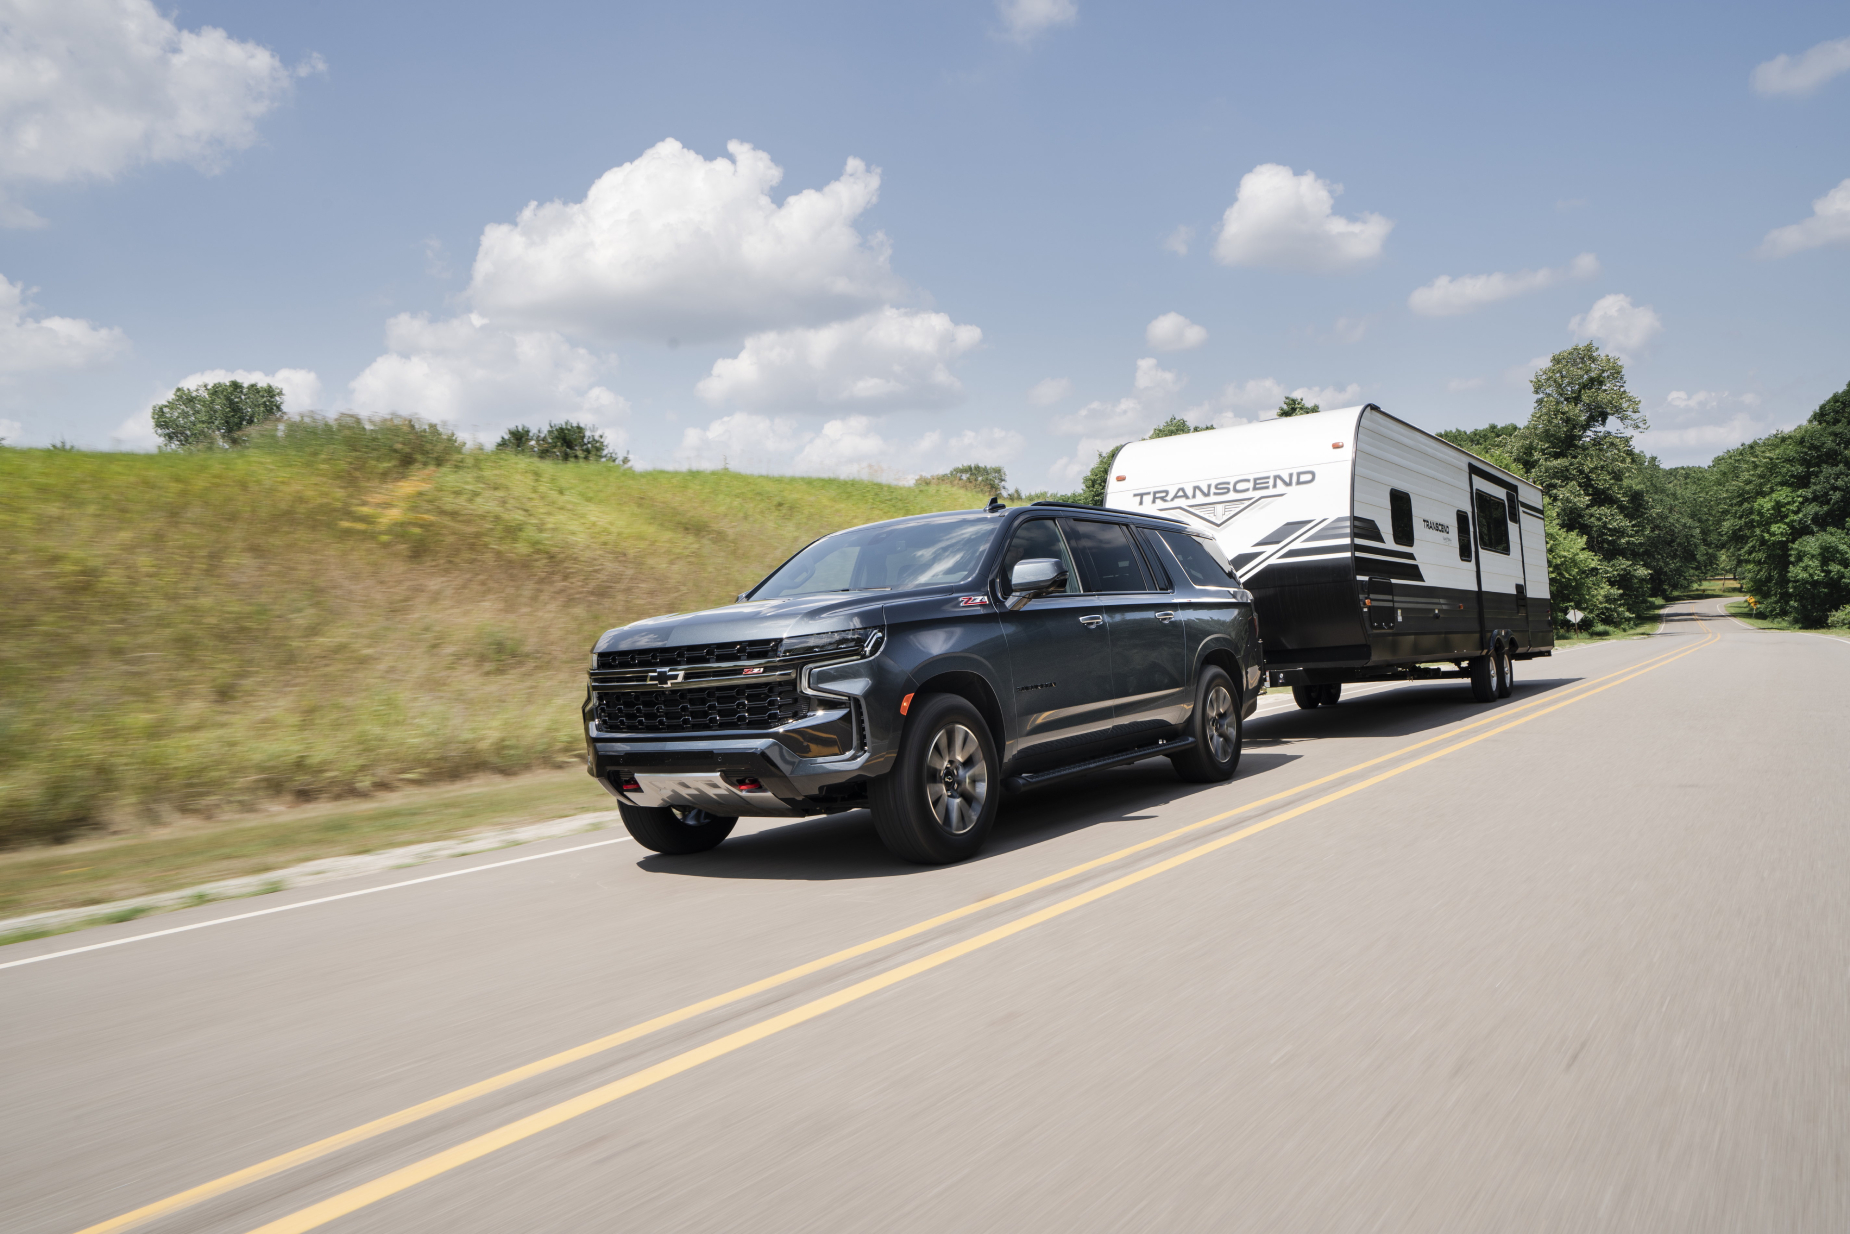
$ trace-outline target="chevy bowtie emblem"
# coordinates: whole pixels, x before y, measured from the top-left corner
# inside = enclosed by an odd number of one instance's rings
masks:
[[[682,681],[685,675],[683,670],[674,670],[658,669],[650,672],[646,679],[649,683],[664,687]]]

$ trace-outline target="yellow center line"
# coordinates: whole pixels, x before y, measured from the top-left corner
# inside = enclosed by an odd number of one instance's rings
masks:
[[[1703,622],[1706,637],[1692,647],[1660,657],[1597,688],[1581,691],[1546,707],[1150,865],[729,1034],[496,1129],[254,1229],[249,1234],[301,1234],[475,1160],[625,1097],[1027,930],[1418,767],[1598,694],[1710,645],[1719,638]]]
[[[1558,698],[1560,692],[1501,709],[1493,715],[1450,728],[1440,734],[1090,860],[986,898],[902,928],[438,1096],[174,1194],[77,1232],[81,1234],[115,1234],[403,1127],[481,1097],[729,1005],[1119,861],[1184,835],[1296,795]],[[1669,650],[1638,665],[1564,687],[1569,694],[1682,653]]]

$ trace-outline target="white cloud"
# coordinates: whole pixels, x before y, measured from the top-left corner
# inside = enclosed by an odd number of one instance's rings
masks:
[[[1149,415],[1140,399],[1128,397],[1114,401],[1102,400],[1089,403],[1076,412],[1057,418],[1052,426],[1056,433],[1094,437],[1104,437],[1129,433],[1140,436],[1148,432],[1153,424],[1147,422]]]
[[[1503,374],[1504,379],[1510,383],[1526,387],[1531,386],[1534,375],[1549,364],[1551,357],[1545,355],[1534,357],[1523,363],[1505,370]]]
[[[1568,328],[1575,337],[1590,338],[1608,350],[1623,355],[1641,348],[1662,330],[1662,321],[1651,306],[1635,306],[1627,295],[1615,293],[1599,298],[1587,312],[1571,319]]]
[[[1195,229],[1188,225],[1178,225],[1161,243],[1162,248],[1179,256],[1186,256],[1195,234]]]
[[[686,429],[674,460],[686,467],[726,467],[742,471],[861,475],[898,480],[970,462],[1004,465],[1020,455],[1027,443],[1023,434],[990,426],[951,434],[932,429],[913,441],[893,441],[883,435],[872,416],[853,415],[828,421],[818,429],[805,429],[797,419],[742,412],[715,419],[707,427]]]
[[[1288,394],[1325,409],[1355,405],[1362,391],[1359,384],[1352,383],[1344,387],[1300,387],[1290,390],[1270,377],[1229,384],[1214,398],[1190,408],[1183,417],[1193,425],[1211,424],[1217,427],[1229,427],[1271,417]]]
[[[0,418],[0,444],[17,440],[22,430],[22,424],[18,421],[10,419]]]
[[[769,194],[784,174],[768,155],[741,141],[728,143],[733,158],[707,161],[670,138],[597,179],[582,202],[529,203],[513,224],[490,224],[482,235],[468,295],[474,308],[507,325],[553,329],[591,338],[705,341],[800,325],[814,325],[865,312],[904,290],[889,268],[890,245],[882,232],[864,236],[853,224],[877,199],[881,173],[851,157],[841,177],[820,189],[803,190],[777,204]]]
[[[1077,8],[1074,0],[997,0],[997,10],[1011,38],[1024,44],[1054,27],[1071,24],[1077,19]]]
[[[933,473],[964,463],[1006,464],[1017,458],[1027,446],[1027,437],[1016,431],[990,426],[947,436],[937,430],[928,431],[911,447],[917,464],[924,472]]]
[[[1482,378],[1454,378],[1447,382],[1447,390],[1454,393],[1458,393],[1481,388],[1485,383]]]
[[[681,445],[675,453],[676,461],[684,466],[707,468],[721,466],[748,471],[780,470],[801,446],[803,436],[796,421],[742,412],[716,419],[704,428],[684,429]]]
[[[1824,196],[1813,200],[1813,216],[1797,223],[1775,229],[1764,238],[1759,250],[1762,256],[1782,257],[1824,245],[1850,242],[1850,178],[1846,178]]]
[[[598,382],[616,363],[572,344],[555,332],[506,329],[476,313],[433,322],[426,314],[393,316],[385,327],[388,352],[375,360],[350,384],[354,409],[367,414],[402,413],[454,424],[480,438],[491,437],[514,422],[537,426],[554,419],[572,419],[598,426],[615,448],[628,440],[621,425],[629,410],[627,402]]]
[[[1146,341],[1149,346],[1159,351],[1172,352],[1192,349],[1204,343],[1208,336],[1208,331],[1177,312],[1168,312],[1152,320],[1146,328]]]
[[[0,276],[0,374],[81,368],[109,358],[127,347],[127,340],[121,330],[111,327],[97,327],[84,320],[56,316],[32,317],[31,304],[24,286]]]
[[[1372,314],[1357,318],[1340,317],[1334,322],[1330,337],[1335,341],[1346,344],[1351,344],[1361,341],[1370,327],[1374,324],[1376,317]]]
[[[292,73],[269,48],[235,39],[215,26],[181,31],[148,0],[58,0],[31,4],[13,3],[0,35],[0,182],[12,190],[27,182],[57,183],[109,178],[139,164],[178,161],[214,172],[230,153],[250,146],[257,138],[256,123],[289,93],[293,77],[323,67],[314,56]],[[41,222],[27,209],[0,196],[0,223],[18,226]]]
[[[1394,223],[1378,214],[1366,213],[1354,220],[1333,213],[1333,198],[1344,190],[1341,185],[1319,179],[1310,170],[1298,176],[1287,166],[1269,163],[1254,168],[1241,179],[1236,201],[1226,210],[1214,250],[1215,259],[1225,265],[1247,265],[1330,272],[1361,267],[1377,258]]]
[[[1573,280],[1585,280],[1597,275],[1602,267],[1593,253],[1582,253],[1565,267],[1520,271],[1510,276],[1500,272],[1458,277],[1442,276],[1410,293],[1407,304],[1416,313],[1427,316],[1443,316],[1463,314],[1499,301]]]
[[[827,422],[806,442],[793,463],[799,472],[833,474],[856,471],[879,465],[890,452],[890,445],[874,428],[868,416],[855,415]]]
[[[1796,57],[1782,54],[1755,67],[1750,78],[1752,87],[1762,95],[1783,94],[1806,95],[1833,77],[1850,70],[1850,37],[1818,43]]]
[[[1030,388],[1027,397],[1031,404],[1042,407],[1049,406],[1067,397],[1072,391],[1072,382],[1066,378],[1049,377],[1042,380]]]
[[[1162,369],[1155,359],[1146,357],[1137,361],[1133,387],[1144,400],[1159,400],[1178,393],[1188,380],[1173,371]]]
[[[862,316],[818,327],[768,332],[749,336],[738,356],[717,361],[695,389],[706,401],[755,409],[796,409],[845,405],[880,410],[943,407],[961,399],[962,386],[947,365],[980,343],[979,327],[955,324],[946,314],[899,309],[888,306]]]

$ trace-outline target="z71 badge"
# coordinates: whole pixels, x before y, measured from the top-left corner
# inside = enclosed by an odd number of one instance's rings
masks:
[[[959,597],[958,607],[977,607],[989,605],[989,598],[985,595]]]

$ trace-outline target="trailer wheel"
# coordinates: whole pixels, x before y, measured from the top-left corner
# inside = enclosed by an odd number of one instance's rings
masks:
[[[1209,664],[1203,670],[1197,682],[1195,705],[1186,733],[1196,739],[1193,747],[1170,758],[1179,778],[1187,781],[1207,783],[1224,781],[1233,777],[1240,757],[1243,741],[1243,723],[1234,682],[1225,669]]]
[[[1322,686],[1293,686],[1292,691],[1294,700],[1298,708],[1307,710],[1317,708],[1323,701]]]
[[[1513,664],[1509,651],[1505,648],[1496,653],[1496,693],[1498,698],[1509,698],[1513,683]]]
[[[737,823],[736,817],[717,816],[700,809],[653,808],[633,805],[619,801],[617,809],[628,832],[642,847],[667,855],[686,855],[710,850],[726,839]]]
[[[1492,702],[1496,697],[1496,684],[1492,653],[1487,653],[1473,658],[1470,663],[1470,675],[1471,691],[1473,700],[1480,703]]]

